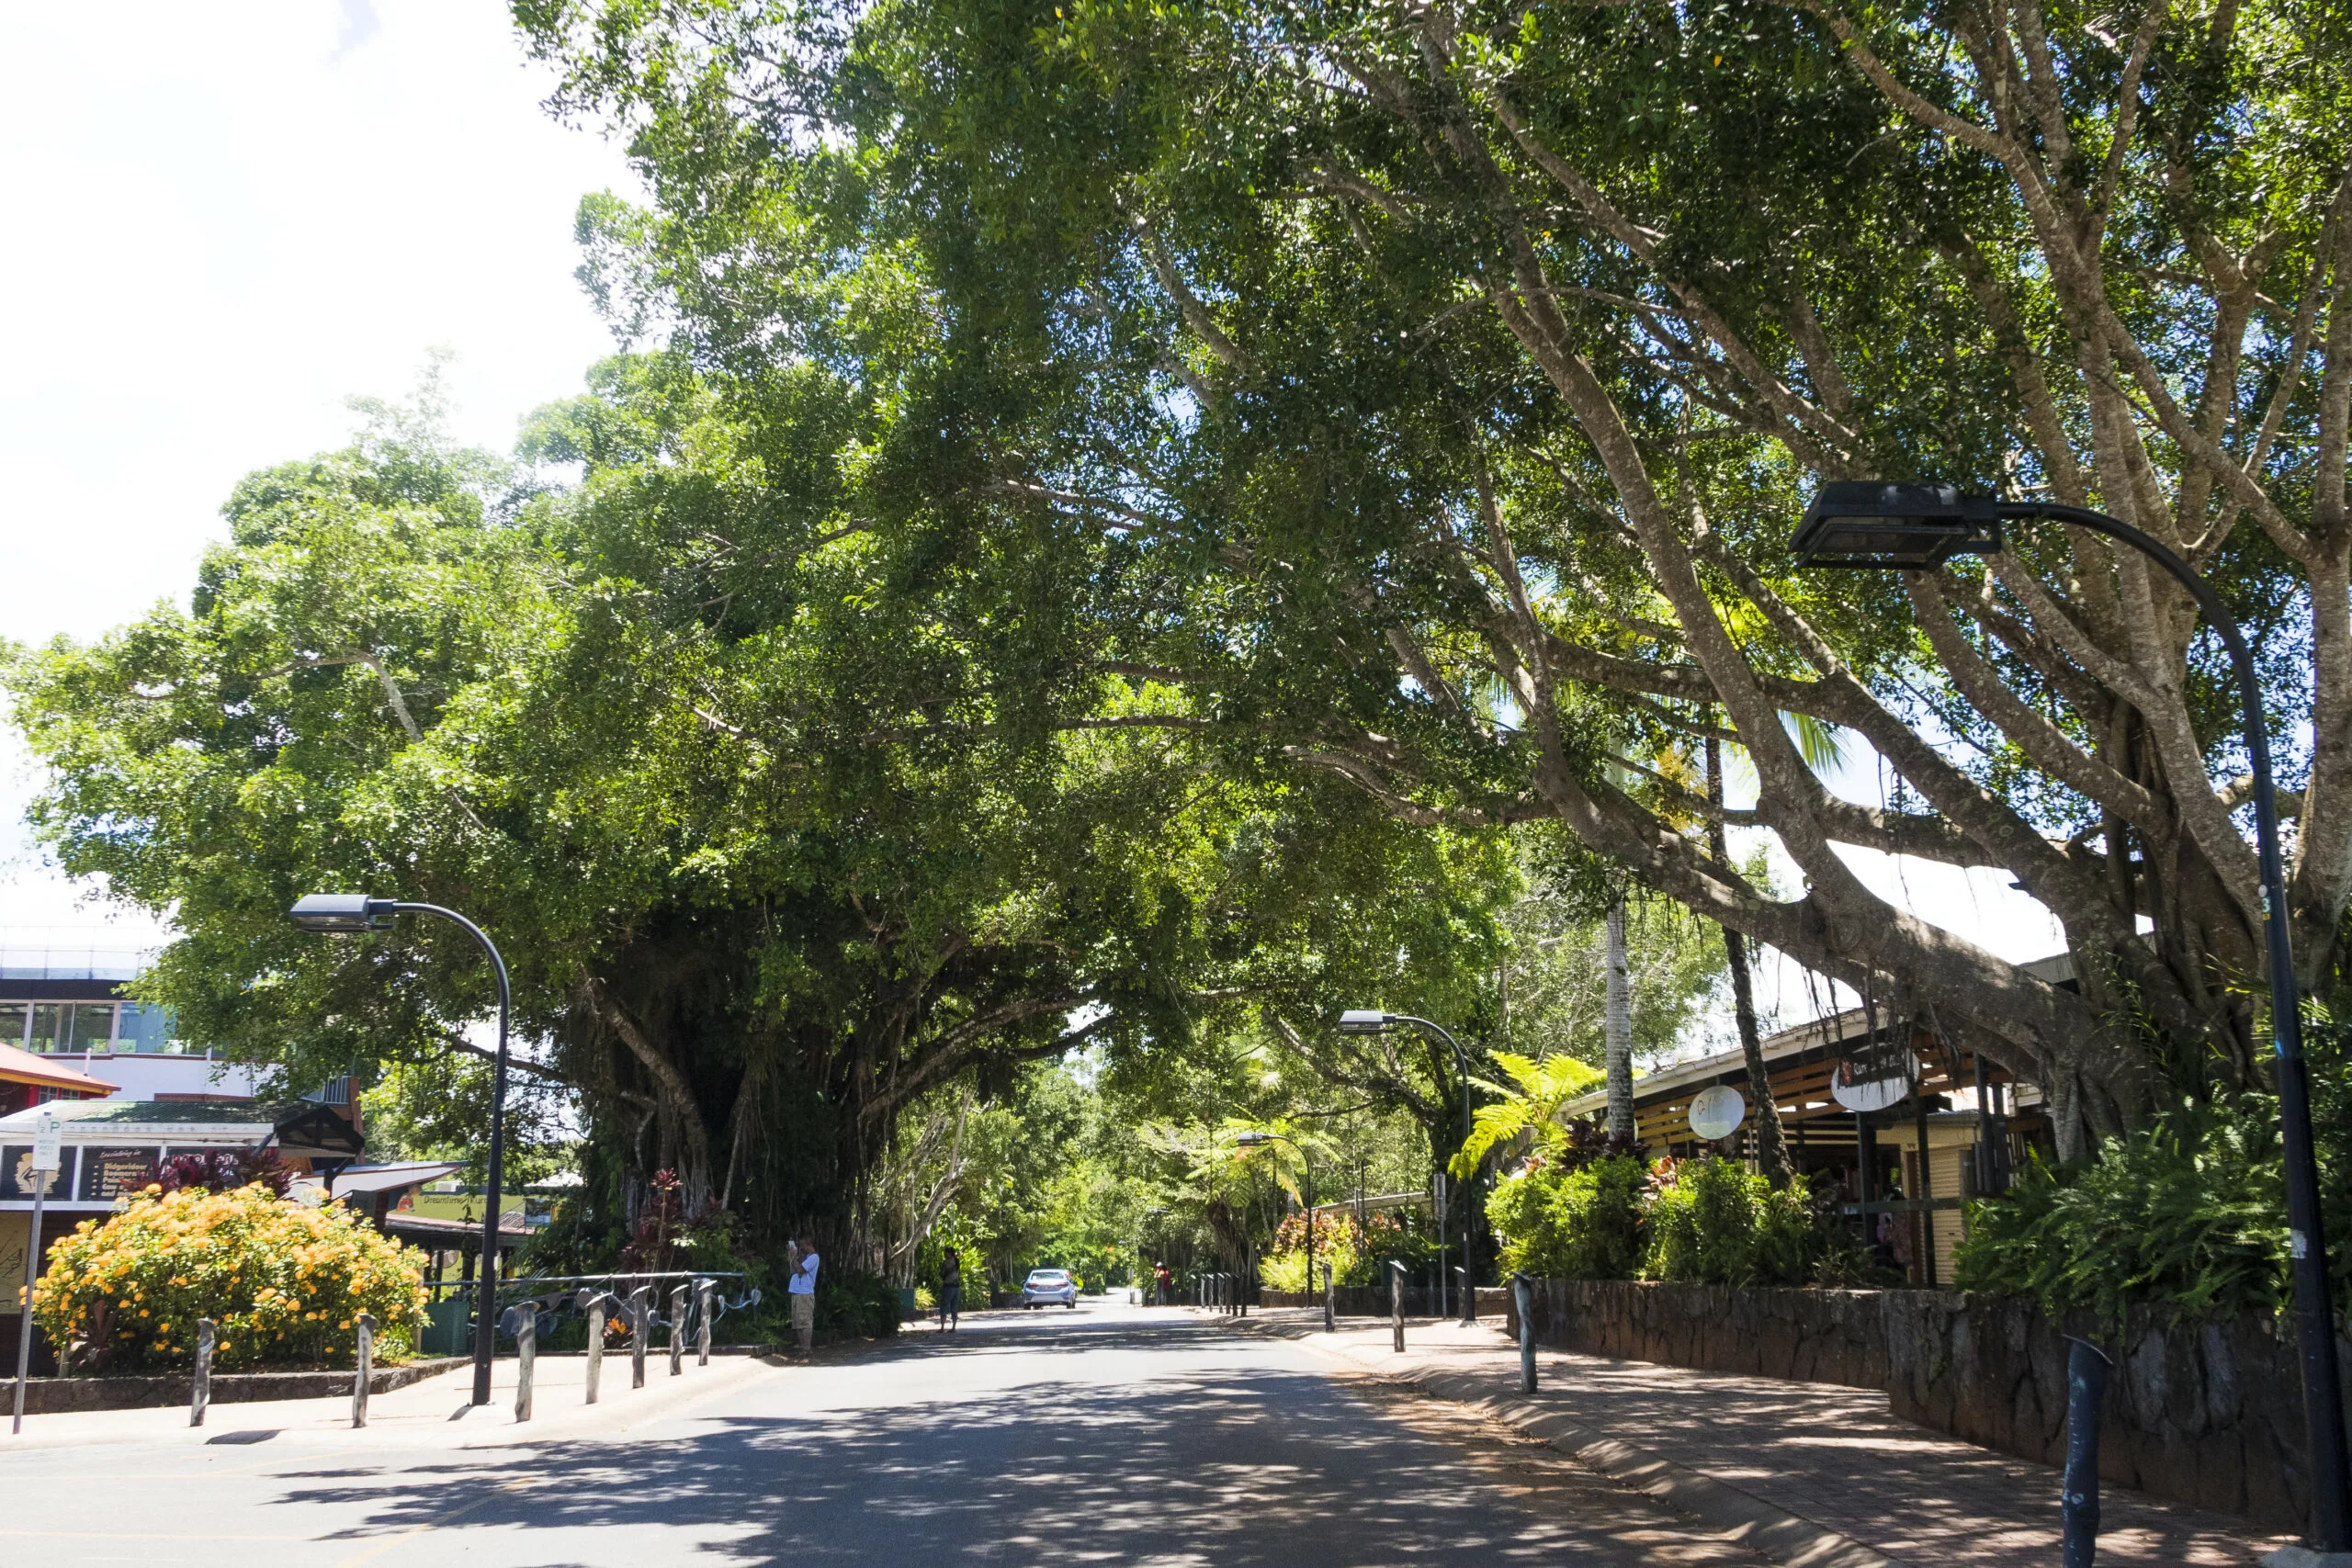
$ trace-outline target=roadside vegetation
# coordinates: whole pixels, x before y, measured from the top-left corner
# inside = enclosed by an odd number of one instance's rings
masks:
[[[1603,1055],[1606,920],[1627,920],[1634,1055],[1756,1042],[1745,967],[1765,945],[2046,1089],[2055,1160],[1973,1213],[1962,1279],[2063,1307],[2148,1300],[2195,1314],[2276,1304],[2278,1253],[2258,894],[2228,671],[2186,597],[2087,532],[2021,522],[2002,550],[1911,572],[1801,573],[1788,539],[1818,483],[1878,476],[2109,509],[2193,559],[2252,634],[2288,788],[2290,926],[2306,990],[2335,1005],[2352,949],[2352,34],[2328,6],[2154,7],[2128,37],[2090,14],[1781,6],[969,5],[516,2],[521,37],[559,75],[550,108],[625,139],[650,197],[581,202],[582,276],[623,346],[500,455],[449,443],[431,379],[412,404],[367,404],[353,445],[248,475],[187,595],[94,642],[8,652],[8,712],[47,774],[32,818],[61,867],[175,920],[179,936],[139,987],[196,1039],[301,1088],[352,1074],[401,1150],[479,1157],[486,977],[469,943],[432,925],[322,942],[282,918],[301,893],[352,888],[458,907],[498,935],[514,973],[522,1166],[582,1179],[536,1258],[576,1272],[659,1241],[771,1270],[786,1236],[815,1237],[861,1322],[960,1248],[977,1287],[1048,1262],[1115,1281],[1147,1259],[1287,1278],[1283,1221],[1306,1201],[1501,1179],[1480,1201],[1511,1263],[1589,1276],[1797,1282],[1856,1277],[1812,1193],[1712,1162],[1654,1170],[1556,1125]],[[2060,920],[2074,976],[2063,984],[1919,920],[1856,869],[1857,851],[2009,875]],[[1464,1038],[1481,1121],[1464,1146],[1462,1066],[1418,1035],[1337,1033],[1342,1008],[1440,1017]],[[1349,1219],[1350,1269],[1433,1235]],[[2346,1187],[2345,1100],[2323,1100],[2331,1192]],[[1868,802],[1828,787],[1841,757],[1881,781]]]

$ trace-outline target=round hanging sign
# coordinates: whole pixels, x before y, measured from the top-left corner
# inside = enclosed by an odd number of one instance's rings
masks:
[[[1915,1059],[1907,1049],[1889,1049],[1883,1042],[1853,1050],[1838,1063],[1829,1084],[1833,1100],[1849,1111],[1865,1114],[1884,1111],[1902,1101],[1913,1089]]]
[[[1743,1122],[1747,1109],[1744,1100],[1737,1091],[1724,1085],[1714,1085],[1702,1091],[1694,1100],[1690,1109],[1690,1122],[1695,1135],[1704,1141],[1712,1142],[1729,1137]]]

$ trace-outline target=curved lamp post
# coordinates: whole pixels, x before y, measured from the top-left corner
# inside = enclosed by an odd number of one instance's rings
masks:
[[[1992,554],[2003,549],[2002,521],[2038,518],[2075,525],[2127,546],[2160,565],[2187,589],[2229,653],[2239,693],[2250,763],[2272,1004],[2276,1077],[2280,1102],[2292,1269],[2312,1482],[2312,1546],[2322,1553],[2352,1550],[2352,1477],[2347,1477],[2345,1430],[2300,1019],[2300,1002],[2286,919],[2287,895],[2265,716],[2256,669],[2240,628],[2205,580],[2166,546],[2113,517],[2088,509],[2041,502],[2007,502],[1941,485],[1841,481],[1822,484],[1791,545],[1799,567],[1931,570],[1956,554]]]
[[[495,1327],[494,1314],[498,1262],[499,1203],[503,1190],[503,1116],[507,1076],[510,992],[508,973],[497,947],[481,929],[456,911],[432,904],[376,898],[365,895],[313,894],[301,897],[288,913],[293,922],[306,931],[325,934],[360,934],[391,926],[396,916],[405,913],[432,915],[451,921],[470,934],[488,956],[496,978],[499,1007],[497,1046],[493,1066],[492,1107],[488,1163],[488,1199],[483,1224],[482,1266],[478,1286],[472,1404],[482,1406],[490,1404]]]
[[[1304,1146],[1287,1135],[1256,1129],[1245,1129],[1236,1135],[1237,1147],[1253,1148],[1277,1142],[1287,1144],[1299,1155],[1306,1178],[1305,1191],[1306,1214],[1306,1292],[1311,1296],[1315,1289],[1315,1191],[1311,1156]],[[1325,1329],[1329,1333],[1333,1326],[1327,1315]]]
[[[1343,1011],[1336,1026],[1342,1034],[1378,1034],[1391,1032],[1399,1025],[1413,1025],[1443,1041],[1454,1056],[1460,1086],[1461,1141],[1465,1147],[1471,1134],[1470,1072],[1465,1052],[1451,1032],[1432,1021],[1412,1015],[1399,1015],[1374,1010],[1350,1010]],[[1464,1186],[1463,1240],[1464,1268],[1469,1289],[1475,1290],[1474,1247],[1475,1227],[1472,1207],[1476,1186],[1475,1175]]]

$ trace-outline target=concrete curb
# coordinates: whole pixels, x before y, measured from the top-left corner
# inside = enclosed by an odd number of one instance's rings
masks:
[[[1900,1562],[1815,1520],[1793,1513],[1743,1489],[1578,1422],[1555,1406],[1518,1395],[1495,1396],[1490,1380],[1465,1373],[1408,1369],[1388,1370],[1318,1342],[1315,1330],[1237,1318],[1255,1330],[1289,1338],[1356,1370],[1464,1406],[1537,1439],[1612,1481],[1642,1492],[1677,1513],[1699,1519],[1786,1568],[1904,1568]]]
[[[43,1416],[134,1409],[186,1407],[190,1400],[192,1371],[175,1371],[154,1375],[35,1378],[27,1380],[25,1414]],[[212,1405],[351,1397],[356,1372],[351,1369],[215,1373],[208,1400]],[[388,1393],[467,1363],[466,1358],[427,1358],[374,1369],[370,1380],[370,1394]]]

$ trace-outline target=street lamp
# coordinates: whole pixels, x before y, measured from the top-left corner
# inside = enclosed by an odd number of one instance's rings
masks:
[[[2345,1431],[2296,983],[2286,917],[2287,895],[2264,710],[2256,669],[2241,630],[2209,584],[2181,558],[2153,537],[2110,516],[2087,509],[2043,502],[2006,502],[1939,485],[1838,481],[1821,485],[1791,545],[1800,566],[1929,570],[1957,553],[1991,554],[2002,549],[2001,520],[2032,518],[2072,524],[2126,545],[2160,565],[2188,590],[2229,653],[2242,704],[2245,739],[2250,761],[2272,1004],[2276,1075],[2280,1103],[2293,1279],[2312,1468],[2315,1551],[2334,1553],[2352,1548],[2352,1476],[2347,1476]]]
[[[1287,1135],[1257,1129],[1245,1129],[1236,1135],[1237,1146],[1252,1149],[1275,1142],[1288,1144],[1300,1156],[1305,1176],[1305,1193],[1306,1225],[1305,1292],[1311,1296],[1315,1289],[1315,1238],[1316,1207],[1311,1156],[1304,1146]],[[1328,1313],[1328,1296],[1325,1332],[1331,1332],[1334,1326]]]
[[[426,914],[446,919],[467,931],[486,953],[497,981],[499,1010],[497,1046],[493,1068],[492,1110],[488,1162],[489,1197],[483,1224],[482,1263],[477,1295],[473,1404],[487,1405],[491,1399],[499,1228],[499,1201],[503,1188],[503,1116],[507,1077],[510,990],[508,973],[498,949],[482,929],[454,910],[432,904],[378,898],[354,894],[311,894],[298,900],[288,917],[300,929],[322,934],[359,934],[390,927],[399,913]]]
[[[1455,1060],[1460,1086],[1461,1143],[1466,1147],[1471,1134],[1470,1074],[1465,1052],[1451,1032],[1432,1021],[1411,1015],[1398,1015],[1374,1010],[1346,1010],[1336,1023],[1340,1032],[1351,1034],[1377,1034],[1388,1032],[1400,1025],[1412,1025],[1432,1033],[1451,1048]],[[1470,1283],[1464,1288],[1475,1290],[1473,1200],[1476,1190],[1475,1178],[1464,1185],[1464,1219],[1463,1242],[1464,1277]],[[1444,1286],[1441,1256],[1441,1293]]]

